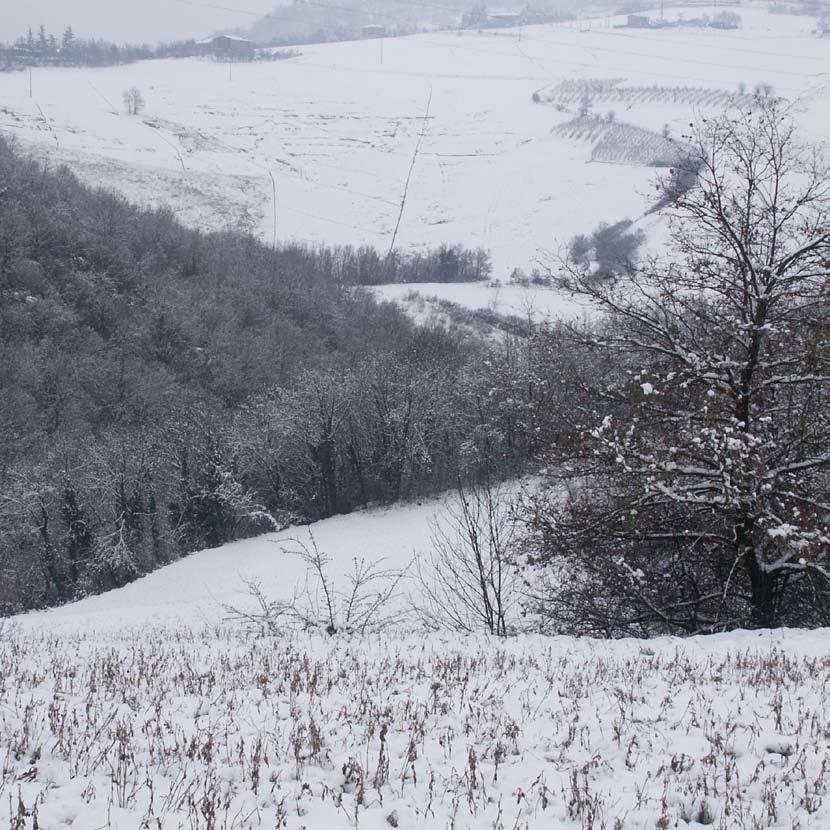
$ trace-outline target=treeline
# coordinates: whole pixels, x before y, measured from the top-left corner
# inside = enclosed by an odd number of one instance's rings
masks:
[[[25,35],[19,38],[11,45],[0,44],[0,69],[12,69],[30,65],[108,66],[156,58],[190,57],[203,53],[195,40],[179,41],[152,46],[148,44],[117,44],[101,39],[91,39],[78,37],[69,25],[60,37],[46,31],[44,26],[40,25],[36,32],[30,27]]]
[[[425,252],[392,252],[385,255],[370,247],[353,248],[349,246],[338,247],[332,250],[337,263],[338,278],[348,285],[381,285],[395,283],[453,283],[479,281],[490,278],[492,271],[490,255],[484,249],[466,249],[459,245],[443,245]]]
[[[346,41],[368,37],[396,37],[439,29],[497,28],[565,21],[575,19],[576,3],[526,2],[519,12],[504,12],[489,8],[483,3],[476,3],[471,8],[465,0],[454,0],[450,3],[414,6],[406,0],[385,0],[380,5],[357,2],[352,4],[319,6],[306,0],[294,0],[289,4],[275,9],[256,21],[250,29],[250,35],[255,42],[264,46],[273,46],[322,42]]]
[[[560,4],[554,6],[544,3],[526,3],[520,11],[503,12],[489,9],[486,3],[478,2],[465,11],[461,19],[459,28],[468,29],[503,28],[576,20],[576,14],[571,11],[564,11]]]
[[[451,486],[458,477],[513,470],[534,452],[534,431],[526,402],[539,392],[524,380],[531,353],[516,343],[487,352],[466,328],[418,328],[392,304],[380,304],[354,284],[380,269],[384,258],[369,250],[290,247],[272,249],[238,233],[205,234],[182,227],[168,210],[143,210],[110,193],[83,187],[66,168],[47,169],[0,139],[0,608],[7,611],[53,604],[121,584],[187,552],[295,521],[316,519],[373,502],[395,500]],[[384,266],[431,280],[436,263],[474,262],[477,256],[456,248]]]

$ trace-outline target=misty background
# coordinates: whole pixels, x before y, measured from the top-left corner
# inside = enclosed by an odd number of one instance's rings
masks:
[[[156,42],[207,36],[218,30],[250,27],[258,18],[281,4],[278,0],[225,0],[220,3],[203,3],[192,0],[143,0],[139,3],[127,0],[12,0],[0,4],[0,42],[11,42],[25,33],[29,25],[34,29],[42,23],[48,31],[60,33],[70,24],[80,36],[102,38],[116,42]]]

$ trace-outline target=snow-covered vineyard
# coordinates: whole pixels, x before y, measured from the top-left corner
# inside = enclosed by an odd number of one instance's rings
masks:
[[[830,826],[830,806],[826,794],[829,729],[826,699],[830,668],[825,632],[742,632],[703,639],[605,642],[529,637],[509,640],[390,638],[377,639],[249,638],[231,630],[175,631],[159,626],[122,633],[70,635],[6,629],[0,651],[0,825],[16,828],[377,828],[584,828],[825,828]]]

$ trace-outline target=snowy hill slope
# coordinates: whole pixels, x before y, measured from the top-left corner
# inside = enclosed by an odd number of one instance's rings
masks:
[[[765,828],[824,830],[830,825],[829,631],[754,631],[695,638],[608,642],[527,634],[504,640],[394,626],[363,637],[289,631],[261,637],[229,618],[228,607],[254,608],[245,582],[257,581],[267,598],[289,600],[308,575],[307,565],[289,551],[298,539],[310,545],[308,529],[297,528],[191,555],[117,591],[0,623],[0,830],[46,828],[154,830],[326,830],[406,828],[469,830],[759,830]],[[615,80],[624,61],[637,94],[603,93],[634,101],[626,119],[650,129],[663,117],[679,127],[690,102],[640,102],[650,78],[722,86],[732,79],[771,83],[802,100],[802,118],[813,135],[830,114],[817,49],[801,29],[808,19],[770,18],[746,10],[744,32],[529,31],[426,36],[387,43],[380,71],[376,43],[315,47],[294,64],[236,67],[226,89],[213,64],[144,64],[115,70],[62,72],[32,103],[15,87],[21,76],[0,77],[1,123],[104,183],[110,170],[130,171],[130,195],[170,201],[192,222],[220,225],[229,220],[269,232],[270,175],[277,184],[277,236],[388,242],[403,178],[422,129],[425,166],[418,165],[400,236],[404,244],[490,240],[500,264],[520,264],[556,230],[573,231],[642,207],[649,168],[589,163],[593,146],[550,131],[574,116],[528,98],[535,89],[565,95],[557,79],[584,71]],[[319,549],[332,556],[330,576],[342,584],[357,558],[398,569],[429,546],[430,527],[443,505],[437,500],[334,517],[310,528]],[[120,89],[142,83],[155,112],[138,121],[118,113]],[[388,78],[401,79],[396,98],[389,91]],[[459,66],[445,56],[458,47]],[[432,85],[429,120],[422,117]]]
[[[352,569],[355,559],[399,569],[405,568],[417,553],[423,553],[429,546],[431,524],[440,519],[446,499],[430,499],[421,503],[361,511],[316,522],[309,528],[296,527],[192,554],[119,589],[58,608],[24,615],[17,620],[27,629],[69,632],[106,631],[156,624],[194,630],[222,623],[229,606],[244,608],[253,607],[247,584],[255,580],[270,599],[287,600],[304,585],[308,568],[300,557],[290,552],[299,549],[296,539],[309,547],[311,543],[310,529],[319,550],[332,559],[329,575],[339,588]]]
[[[372,293],[380,300],[393,301],[406,310],[411,317],[417,321],[440,319],[440,307],[442,302],[448,302],[474,311],[483,310],[502,315],[517,317],[522,320],[581,319],[591,317],[592,309],[587,300],[581,300],[554,286],[537,285],[501,284],[497,281],[483,281],[474,283],[443,283],[389,284],[372,287]]]
[[[636,144],[660,147],[665,124],[671,137],[679,138],[695,115],[719,110],[740,85],[771,84],[774,92],[797,101],[809,136],[820,137],[830,109],[825,42],[810,33],[816,21],[741,7],[744,28],[733,32],[686,28],[651,31],[611,28],[618,19],[480,32],[458,32],[304,47],[301,57],[277,62],[229,65],[202,60],[154,61],[107,69],[35,69],[31,99],[25,73],[0,74],[0,129],[20,137],[40,154],[68,163],[89,181],[119,188],[138,202],[168,203],[189,223],[210,228],[232,226],[255,230],[267,241],[295,239],[318,243],[369,243],[386,250],[392,242],[408,171],[413,166],[396,244],[408,248],[459,242],[492,250],[498,278],[547,256],[575,233],[588,231],[600,222],[640,217],[652,202],[654,169],[644,165]],[[588,90],[592,116],[604,118],[613,109],[616,127],[601,134],[572,126]],[[148,107],[139,118],[125,115],[120,96],[133,85],[142,90]]]

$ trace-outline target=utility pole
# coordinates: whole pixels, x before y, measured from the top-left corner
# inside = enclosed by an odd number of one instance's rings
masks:
[[[30,64],[29,69],[29,98],[31,99],[33,96],[33,90],[32,71],[32,67]]]

